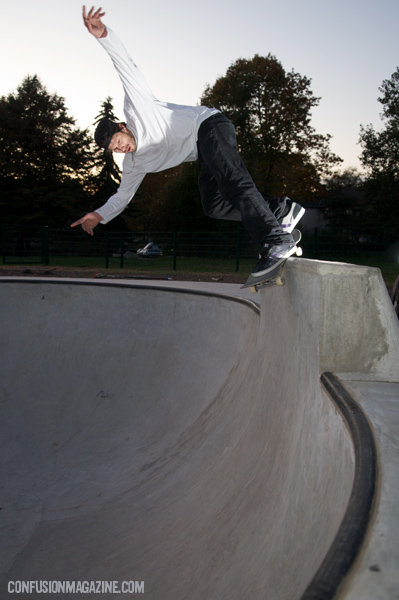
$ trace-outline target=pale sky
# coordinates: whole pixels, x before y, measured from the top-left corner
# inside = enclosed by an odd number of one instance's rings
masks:
[[[205,0],[193,2],[186,0],[110,0],[102,6],[106,13],[103,22],[116,32],[148,81],[154,93],[160,100],[182,104],[197,105],[206,85],[214,83],[239,58],[251,59],[255,54],[266,56],[269,52],[279,60],[287,71],[293,70],[311,79],[311,91],[322,99],[313,114],[312,124],[318,133],[332,135],[331,149],[344,160],[343,167],[360,167],[358,139],[361,125],[372,123],[378,131],[383,125],[380,116],[382,106],[377,100],[382,80],[389,79],[399,64],[399,0],[274,0],[247,0],[240,2],[221,0]],[[81,128],[91,127],[106,96],[112,96],[116,115],[123,120],[123,97],[121,84],[106,53],[83,26],[81,1],[67,0],[62,3],[57,0],[10,0],[2,8],[0,83],[0,96],[14,91],[25,76],[37,74],[49,92],[63,96],[69,113]]]

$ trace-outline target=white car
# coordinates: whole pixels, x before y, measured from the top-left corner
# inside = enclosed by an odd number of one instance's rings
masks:
[[[162,256],[162,252],[160,248],[155,244],[151,242],[147,244],[144,248],[140,249],[137,250],[137,255],[145,257],[158,257]]]

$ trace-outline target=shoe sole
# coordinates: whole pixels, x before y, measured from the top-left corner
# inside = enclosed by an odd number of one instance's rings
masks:
[[[256,273],[251,273],[251,277],[259,279],[259,278],[263,278],[263,279],[267,278],[268,273],[271,273],[277,268],[288,258],[297,252],[297,246],[295,245],[286,255],[277,261],[274,265],[267,269]]]

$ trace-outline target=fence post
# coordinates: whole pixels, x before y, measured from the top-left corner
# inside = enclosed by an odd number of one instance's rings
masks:
[[[109,268],[109,233],[107,230],[105,233],[105,268]]]
[[[177,232],[174,232],[173,237],[173,270],[176,271],[177,255]]]
[[[240,252],[240,243],[241,231],[239,225],[237,228],[236,253],[236,272],[240,271],[239,270]]]
[[[318,241],[317,239],[318,231],[316,226],[314,229],[313,247],[313,255],[315,260],[317,257],[317,245]]]
[[[124,232],[121,232],[121,236],[120,241],[121,246],[120,250],[121,250],[120,264],[120,268],[122,269],[124,265]]]
[[[49,227],[47,226],[43,226],[42,236],[42,262],[44,262],[45,266],[49,266]]]
[[[6,229],[6,225],[2,223],[1,228],[2,248],[2,260],[3,264],[6,264],[6,245],[5,241]]]

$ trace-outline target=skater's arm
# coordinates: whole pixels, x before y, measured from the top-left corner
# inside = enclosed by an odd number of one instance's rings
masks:
[[[121,80],[125,94],[125,98],[133,104],[138,111],[142,110],[156,100],[154,95],[145,78],[138,67],[130,56],[123,44],[114,31],[107,27],[107,36],[102,38],[98,38],[98,41],[108,54]]]
[[[100,7],[96,12],[93,6],[90,11],[86,14],[86,8],[87,7],[83,6],[83,17],[84,23],[88,30],[94,37],[99,38],[105,38],[107,35],[107,30],[101,19],[105,14],[105,12],[101,12],[102,10]]]
[[[99,223],[106,224],[121,213],[130,202],[144,178],[145,174],[130,172],[122,173],[122,178],[120,186],[115,194],[109,198],[107,202],[102,206],[94,211],[87,214],[82,218],[74,222],[71,227],[81,225],[83,230],[92,235],[94,229]]]
[[[106,203],[95,211],[101,218],[102,224],[106,224],[120,214],[127,206],[131,201],[144,178],[145,174],[135,172],[134,170],[130,172],[123,172],[120,185],[116,193],[108,199]]]
[[[103,24],[101,19],[105,14],[101,8],[95,10],[93,6],[88,13],[85,6],[83,8],[83,18],[85,26],[92,35],[97,38],[109,55],[118,73],[123,85],[127,99],[135,105],[137,109],[142,109],[148,102],[156,99],[142,74],[127,52],[119,38],[108,28]]]
[[[93,6],[88,13],[85,6],[83,8],[83,16],[84,24],[88,30],[101,44],[108,53],[121,80],[124,88],[127,99],[135,105],[137,109],[142,109],[148,102],[156,99],[142,74],[115,33],[104,25],[101,19],[105,14],[101,8],[95,10]]]

